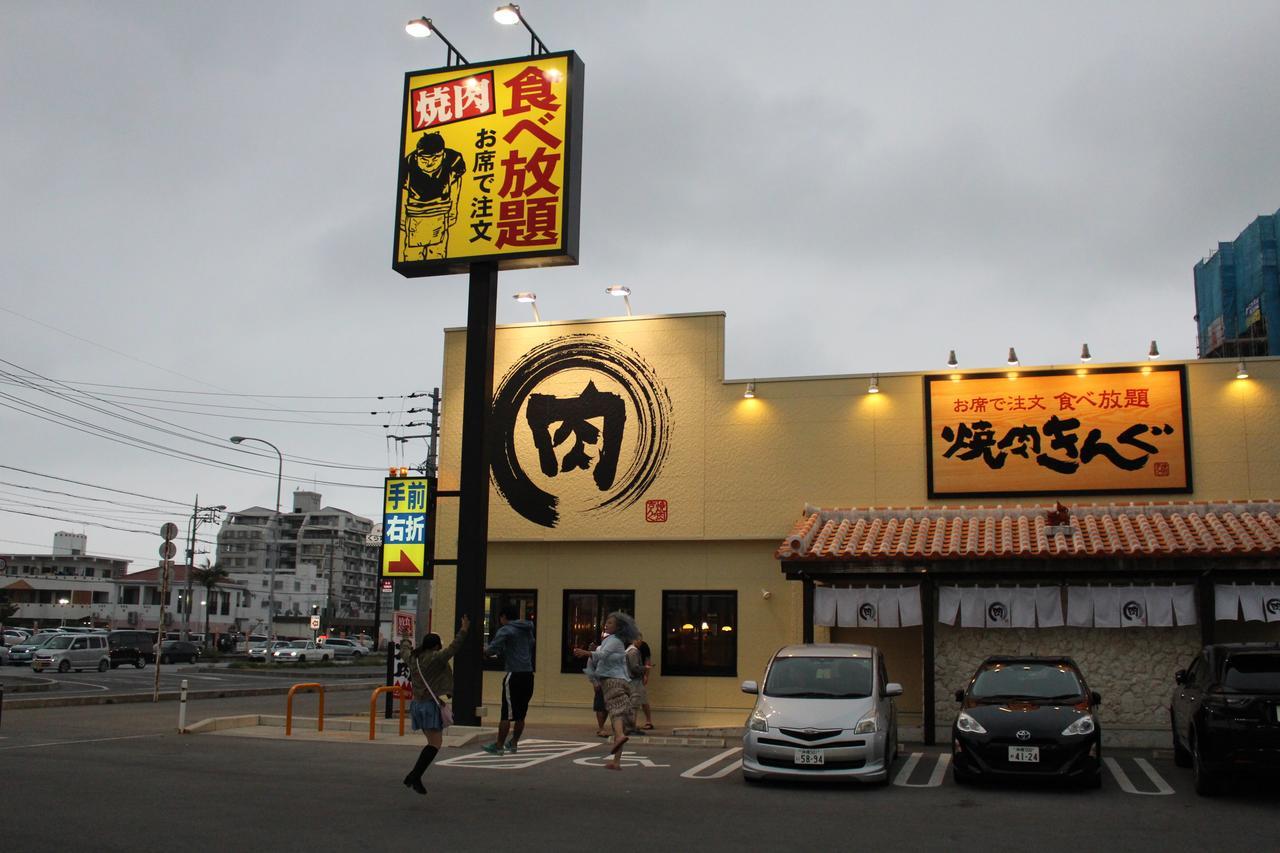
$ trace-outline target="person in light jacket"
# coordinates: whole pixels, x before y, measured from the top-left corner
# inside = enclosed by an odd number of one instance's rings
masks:
[[[628,615],[618,610],[607,617],[602,630],[609,635],[594,652],[579,648],[572,649],[576,657],[589,658],[585,671],[588,679],[600,682],[604,700],[609,713],[614,736],[610,751],[610,759],[604,766],[612,770],[620,770],[621,751],[628,740],[626,730],[635,727],[631,699],[631,681],[626,660],[626,649],[639,634],[635,621]]]
[[[425,635],[422,645],[408,655],[408,666],[413,692],[410,712],[413,730],[423,730],[428,745],[423,748],[414,767],[404,779],[402,784],[423,795],[427,793],[422,783],[422,777],[442,746],[442,733],[444,728],[443,707],[453,689],[453,674],[449,662],[461,647],[470,626],[470,618],[464,614],[459,620],[460,628],[453,642],[446,648],[442,648],[442,639],[435,632]]]

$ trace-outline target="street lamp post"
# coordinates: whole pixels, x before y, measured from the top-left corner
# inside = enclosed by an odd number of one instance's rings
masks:
[[[275,586],[274,584],[275,571],[279,558],[279,529],[274,537],[269,578],[268,646],[274,635]],[[246,441],[255,441],[271,447],[276,453],[278,457],[278,469],[275,514],[273,520],[278,529],[281,510],[281,495],[283,460],[282,452],[272,443],[260,438],[240,436],[231,436],[230,441],[235,444],[240,444]]]

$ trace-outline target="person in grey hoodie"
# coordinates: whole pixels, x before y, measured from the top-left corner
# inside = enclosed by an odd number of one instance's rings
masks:
[[[517,753],[518,743],[523,731],[529,703],[533,695],[534,677],[533,668],[535,645],[535,627],[532,621],[518,619],[518,610],[516,604],[506,604],[501,609],[499,617],[500,627],[484,650],[486,656],[493,657],[502,654],[505,672],[503,680],[501,714],[496,741],[481,748],[490,754]],[[510,730],[512,739],[506,741]]]

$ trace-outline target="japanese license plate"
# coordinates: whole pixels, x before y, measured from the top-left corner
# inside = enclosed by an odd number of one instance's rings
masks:
[[[1008,749],[1008,760],[1011,762],[1034,763],[1038,763],[1040,759],[1039,748],[1035,747],[1011,746]]]
[[[794,762],[797,765],[823,765],[825,762],[825,756],[822,750],[813,750],[799,749],[795,751]]]

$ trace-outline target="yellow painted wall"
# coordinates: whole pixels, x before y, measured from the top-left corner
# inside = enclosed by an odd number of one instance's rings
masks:
[[[540,665],[535,703],[588,706],[591,696],[580,677],[559,674],[560,615],[563,588],[623,588],[623,578],[634,579],[639,623],[651,638],[659,632],[661,590],[738,588],[740,633],[738,678],[657,677],[649,694],[659,707],[750,707],[738,688],[739,680],[757,677],[772,649],[801,638],[799,585],[785,582],[772,552],[808,503],[820,506],[907,506],[959,502],[927,500],[922,374],[879,374],[880,395],[867,395],[867,376],[757,380],[755,400],[742,399],[746,379],[726,384],[723,377],[724,315],[707,314],[505,326],[496,331],[495,384],[527,350],[554,337],[585,332],[607,337],[640,353],[670,390],[673,414],[672,451],[662,473],[644,497],[668,499],[671,519],[663,525],[644,521],[644,498],[624,512],[606,516],[567,509],[555,529],[525,521],[491,489],[489,587],[538,588]],[[1249,360],[1250,379],[1235,380],[1236,362],[1188,362],[1189,415],[1195,494],[1168,496],[1174,500],[1262,499],[1280,497],[1280,358]],[[446,332],[440,488],[457,488],[465,332]],[[566,504],[583,504],[594,495],[589,470],[559,475],[552,484],[566,493]],[[445,499],[439,507],[439,557],[455,556],[456,502]],[[453,624],[453,570],[440,569],[435,597],[437,625]],[[580,394],[585,376],[571,375],[537,390],[562,396]],[[1071,499],[1073,503],[1161,500],[1160,496],[1109,495]],[[534,454],[526,428],[516,432],[522,458]],[[1013,497],[971,503],[1044,503],[1052,499]],[[496,697],[497,675],[486,680],[486,699]]]

